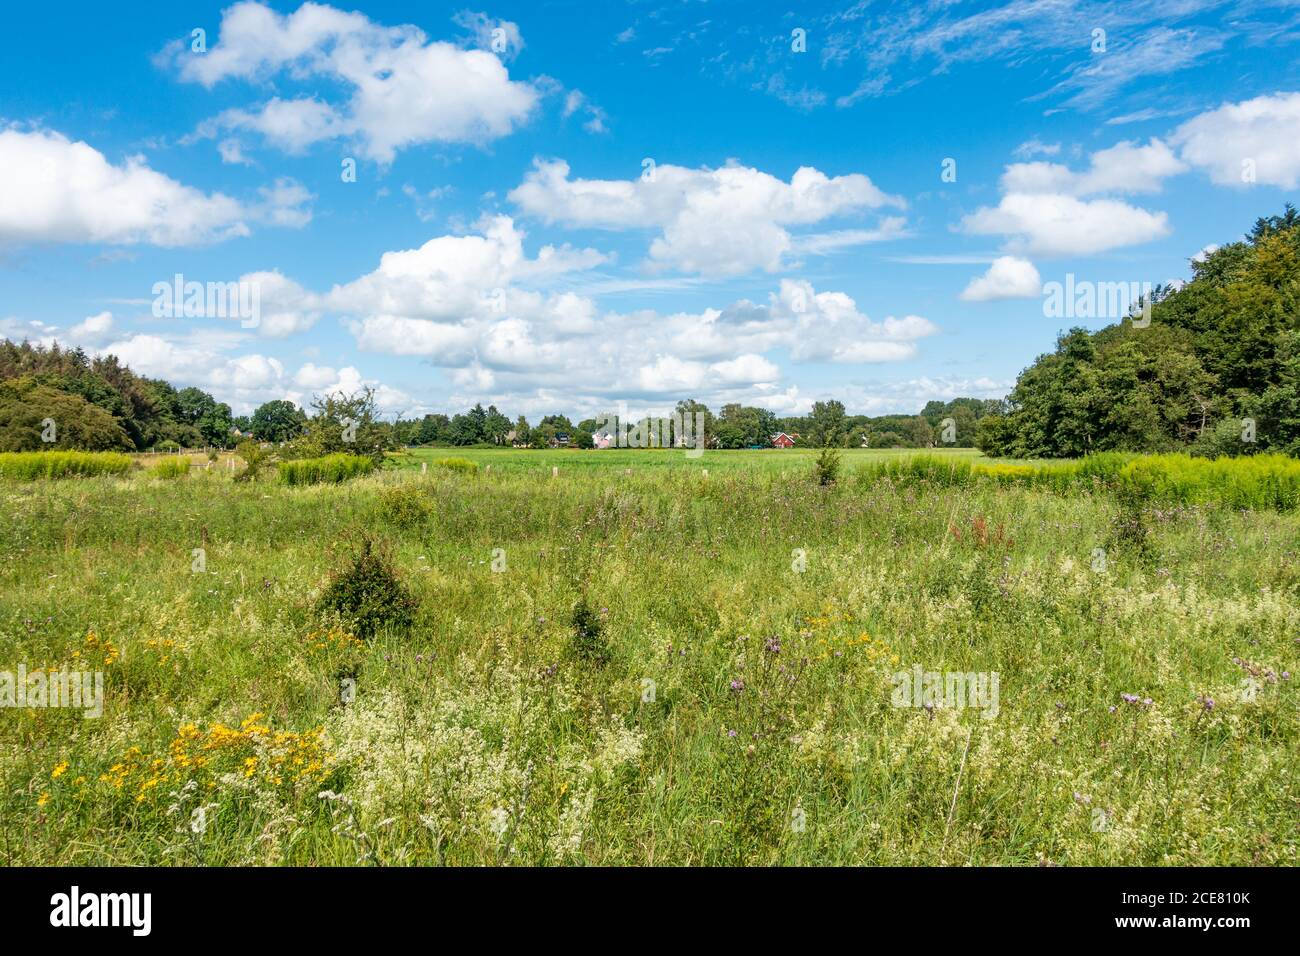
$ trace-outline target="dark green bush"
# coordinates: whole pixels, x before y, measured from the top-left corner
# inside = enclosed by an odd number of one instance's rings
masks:
[[[604,624],[599,615],[591,609],[585,597],[581,597],[575,605],[570,620],[571,631],[570,648],[573,656],[581,661],[599,666],[604,664],[609,660],[610,650],[604,634]]]
[[[383,628],[406,629],[412,624],[418,601],[403,584],[388,553],[369,538],[363,538],[359,547],[344,566],[334,572],[319,603],[319,610],[348,623],[359,638],[369,638]]]

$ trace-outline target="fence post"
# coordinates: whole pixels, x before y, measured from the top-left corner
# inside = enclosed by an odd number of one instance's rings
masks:
[[[558,477],[558,467],[553,465],[552,470],[552,477]]]

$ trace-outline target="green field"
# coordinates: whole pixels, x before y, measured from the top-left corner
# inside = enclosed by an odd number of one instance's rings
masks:
[[[593,450],[563,449],[422,448],[412,450],[396,461],[399,468],[418,470],[420,464],[448,457],[459,457],[474,461],[485,469],[490,464],[493,471],[549,474],[552,467],[577,474],[618,472],[631,467],[635,473],[668,469],[716,473],[746,471],[807,475],[817,454],[816,449],[794,448],[790,449],[708,450],[694,459],[681,449],[615,449]],[[844,467],[851,470],[866,463],[912,457],[918,452],[907,449],[847,449],[842,452]],[[933,450],[929,453],[965,460],[988,460],[976,449]]]
[[[1062,492],[983,479],[956,486],[868,477],[870,465],[901,452],[846,451],[838,483],[817,485],[809,452],[552,451],[421,449],[368,477],[304,487],[233,481],[224,461],[169,479],[142,469],[126,476],[0,481],[0,670],[73,667],[104,672],[103,716],[41,706],[0,709],[0,840],[6,864],[1006,864],[1296,864],[1300,837],[1300,715],[1294,677],[1300,658],[1300,520],[1293,513],[1142,501],[1083,486]],[[409,619],[369,632],[329,610],[337,578],[367,546],[390,562],[416,603]],[[998,676],[997,706],[895,706],[896,674],[921,671]],[[480,465],[466,474],[433,463],[451,456]]]

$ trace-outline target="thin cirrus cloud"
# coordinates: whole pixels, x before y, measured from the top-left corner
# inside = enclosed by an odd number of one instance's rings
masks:
[[[259,133],[270,145],[289,153],[302,153],[317,143],[339,139],[355,140],[362,156],[383,163],[391,162],[399,150],[423,143],[483,143],[508,134],[529,117],[543,94],[536,85],[511,79],[502,57],[523,47],[518,26],[505,20],[494,26],[480,14],[461,15],[458,21],[470,31],[474,44],[496,44],[489,49],[466,48],[450,42],[431,40],[415,25],[384,26],[359,13],[348,13],[327,5],[308,3],[284,16],[259,2],[237,3],[223,12],[218,41],[202,54],[193,53],[188,43],[177,39],[159,54],[158,63],[175,71],[181,80],[211,88],[228,79],[266,85],[284,76],[298,83],[315,80],[331,88],[343,86],[347,98],[337,104],[314,94],[284,98],[277,94],[262,102],[225,111],[200,125],[197,136],[214,138],[228,131]]]
[[[146,244],[167,247],[203,245],[249,235],[253,223],[297,228],[309,222],[311,193],[295,182],[285,178],[261,189],[257,201],[242,201],[218,192],[208,193],[183,184],[151,168],[142,156],[130,156],[117,165],[88,143],[71,140],[57,131],[37,129],[28,131],[11,128],[0,131],[0,241],[99,243],[123,245]]]
[[[809,34],[817,37],[824,82],[832,84],[862,68],[856,87],[835,98],[842,109],[869,98],[889,96],[934,76],[951,74],[967,63],[1002,62],[1009,66],[1042,65],[1035,72],[1047,82],[1031,99],[1051,98],[1066,107],[1090,112],[1111,106],[1147,79],[1172,75],[1194,67],[1222,50],[1232,37],[1235,5],[1217,0],[1134,0],[1121,4],[1082,0],[1008,0],[984,4],[853,4],[824,14]],[[1285,23],[1289,0],[1256,0],[1254,14],[1262,23],[1271,7]],[[783,62],[788,41],[772,44],[767,61],[774,65]],[[779,83],[768,91],[779,97],[784,89]]]
[[[537,160],[525,180],[508,195],[522,213],[552,224],[620,231],[654,228],[660,231],[649,246],[647,265],[654,270],[670,269],[716,276],[737,275],[757,270],[775,272],[784,266],[789,255],[800,250],[815,252],[894,237],[902,233],[902,220],[892,216],[870,230],[841,230],[827,235],[791,233],[790,228],[810,226],[831,218],[889,207],[906,208],[904,199],[883,192],[864,174],[829,177],[813,167],[800,167],[788,182],[754,168],[731,163],[715,169],[693,169],[667,164],[646,166],[640,177],[624,180],[572,178],[569,164],[562,160]]]
[[[1158,26],[1130,38],[1120,31],[1111,31],[1105,51],[1089,55],[1073,64],[1063,79],[1039,96],[1050,97],[1056,94],[1067,94],[1062,105],[1089,111],[1098,109],[1117,100],[1124,89],[1144,77],[1170,75],[1190,68],[1207,56],[1219,51],[1227,41],[1229,35],[1226,31],[1204,27],[1177,27]]]

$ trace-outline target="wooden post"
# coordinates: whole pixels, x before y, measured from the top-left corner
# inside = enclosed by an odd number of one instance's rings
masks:
[[[708,477],[708,469],[706,468],[707,469],[703,469],[703,477],[707,479]]]
[[[427,462],[421,462],[421,475],[427,474]]]
[[[490,472],[492,466],[489,462],[486,466],[486,472]]]
[[[552,472],[552,477],[558,477],[558,467],[553,465]]]

